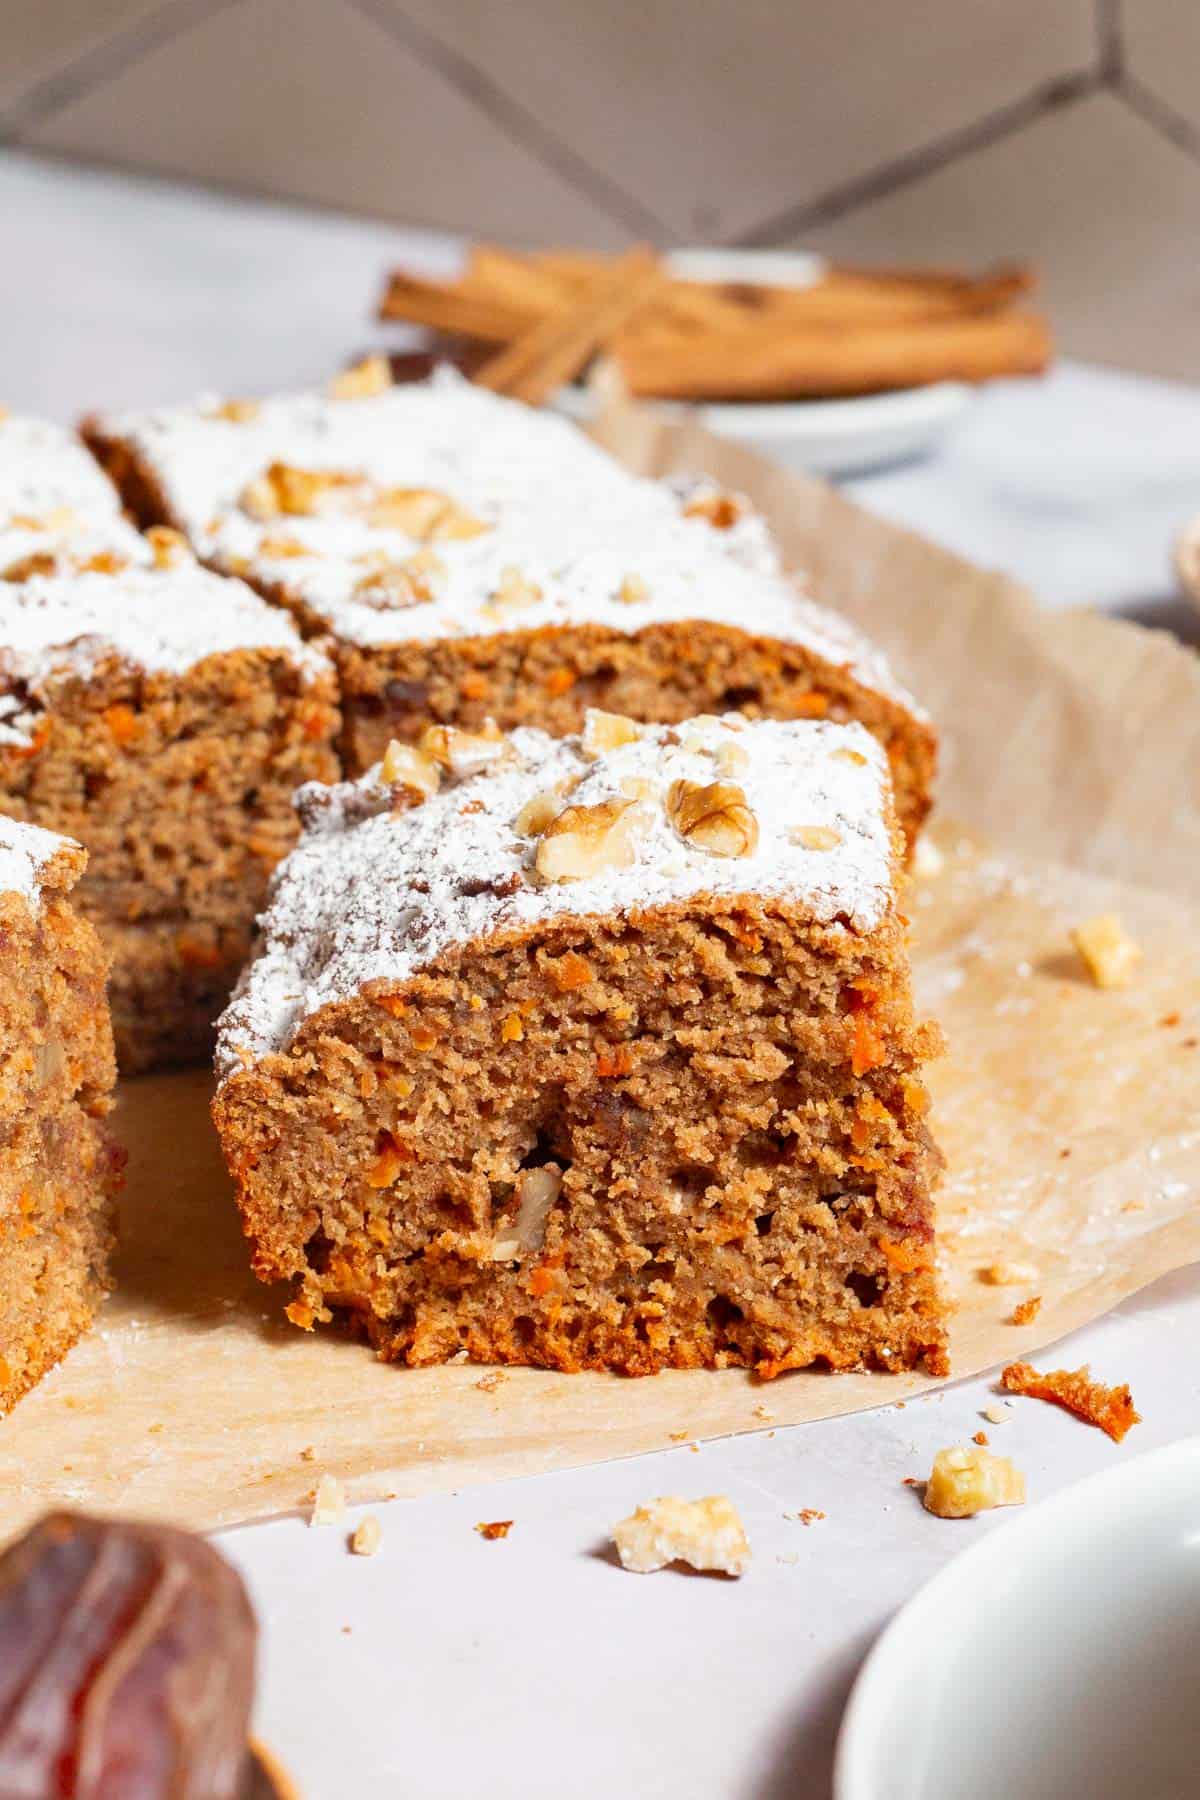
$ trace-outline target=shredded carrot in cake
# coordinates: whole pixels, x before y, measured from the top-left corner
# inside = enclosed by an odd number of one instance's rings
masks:
[[[1057,1404],[1088,1423],[1096,1425],[1115,1441],[1120,1442],[1131,1427],[1140,1421],[1141,1415],[1135,1410],[1128,1384],[1108,1387],[1091,1379],[1088,1364],[1075,1371],[1058,1370],[1039,1372],[1026,1362],[1016,1362],[1005,1367],[1000,1378],[1007,1391]]]
[[[860,1011],[854,1015],[854,1031],[851,1061],[852,1073],[857,1078],[886,1062],[886,1050],[880,1033],[867,1013]]]

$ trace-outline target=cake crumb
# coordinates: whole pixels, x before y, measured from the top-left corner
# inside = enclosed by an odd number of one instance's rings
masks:
[[[980,1446],[986,1447],[989,1443],[989,1439],[987,1435],[983,1430],[979,1430],[972,1436],[972,1442]]]
[[[982,1410],[982,1417],[993,1425],[998,1425],[1007,1421],[1008,1411],[1003,1405],[993,1404]]]
[[[793,1513],[784,1513],[786,1519],[797,1521],[806,1526],[825,1519],[826,1515],[823,1511],[813,1508],[805,1508]]]
[[[496,1391],[506,1378],[505,1371],[496,1368],[483,1376],[474,1384],[479,1391],[490,1393]]]
[[[510,1519],[476,1523],[474,1529],[483,1538],[488,1541],[502,1540],[508,1536],[514,1522]]]
[[[1032,1264],[1016,1261],[998,1260],[978,1270],[980,1280],[989,1285],[998,1286],[1024,1285],[1036,1279],[1039,1271]]]
[[[299,1451],[299,1459],[310,1462],[314,1460],[316,1452],[314,1446],[306,1446]]]
[[[1120,1442],[1131,1427],[1140,1421],[1141,1415],[1135,1410],[1128,1385],[1107,1386],[1091,1380],[1089,1364],[1075,1371],[1058,1370],[1039,1372],[1026,1362],[1016,1362],[1005,1367],[1000,1378],[1006,1391],[1056,1404],[1083,1420],[1100,1428],[1114,1441]]]
[[[1003,1506],[1024,1503],[1026,1497],[1024,1477],[1007,1458],[994,1455],[985,1449],[963,1445],[940,1450],[935,1457],[931,1473],[925,1489],[924,1504],[927,1510],[942,1518],[970,1517],[981,1511]]]
[[[683,1443],[688,1441],[692,1434],[687,1431],[675,1431],[668,1434],[669,1441],[677,1443]]]
[[[1098,916],[1073,929],[1070,937],[1095,986],[1107,989],[1127,987],[1132,980],[1135,968],[1142,955],[1141,947],[1126,933],[1118,916],[1113,913]]]
[[[754,1407],[753,1412],[754,1417],[766,1423],[774,1422],[776,1414],[764,1405],[760,1404]]]
[[[324,1526],[338,1523],[344,1516],[346,1509],[346,1499],[343,1487],[337,1477],[324,1473],[320,1478],[314,1495],[310,1526]]]
[[[659,1497],[613,1527],[613,1540],[623,1567],[634,1572],[653,1572],[680,1561],[699,1571],[741,1576],[750,1565],[751,1551],[742,1523],[731,1501],[726,1496],[709,1496],[693,1501],[671,1496]]]
[[[1042,1296],[1034,1295],[1027,1298],[1015,1306],[1011,1315],[1010,1323],[1020,1326],[1030,1323],[1037,1317],[1042,1305]]]
[[[374,1556],[380,1547],[382,1539],[382,1528],[376,1515],[366,1515],[360,1522],[351,1536],[350,1547],[353,1554],[366,1557]]]

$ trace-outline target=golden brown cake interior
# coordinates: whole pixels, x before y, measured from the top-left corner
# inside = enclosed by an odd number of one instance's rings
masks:
[[[927,1132],[919,1064],[936,1046],[936,1031],[913,1024],[900,918],[893,912],[866,938],[752,897],[663,908],[643,915],[562,922],[463,949],[397,988],[382,984],[313,1015],[284,1055],[272,1055],[225,1082],[214,1106],[261,1277],[293,1283],[292,1320],[305,1326],[345,1309],[385,1357],[423,1364],[465,1350],[480,1360],[645,1373],[667,1367],[750,1365],[765,1375],[812,1363],[945,1369],[944,1322],[934,1276],[931,1188],[939,1160]]]

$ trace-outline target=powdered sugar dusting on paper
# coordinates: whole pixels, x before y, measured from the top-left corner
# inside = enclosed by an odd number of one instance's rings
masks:
[[[0,694],[0,742],[28,739],[31,710],[28,702],[51,676],[68,672],[89,679],[101,662],[115,654],[144,671],[183,674],[210,656],[246,649],[282,649],[310,679],[328,665],[321,649],[303,643],[288,616],[269,606],[244,583],[216,575],[192,562],[170,569],[132,568],[116,574],[90,573],[36,577],[17,583],[0,582],[0,681],[21,686],[22,694]]]
[[[457,946],[568,916],[622,915],[704,894],[779,897],[799,906],[816,921],[866,933],[882,921],[895,897],[885,799],[889,781],[885,754],[865,729],[822,722],[749,722],[733,716],[692,721],[680,728],[641,727],[636,740],[589,760],[578,737],[555,741],[532,729],[513,732],[505,760],[397,816],[391,812],[392,794],[375,771],[357,782],[301,791],[307,834],[275,875],[259,952],[219,1026],[218,1071],[223,1078],[265,1054],[287,1047],[301,1021],[377,979],[402,982]],[[534,872],[539,839],[516,829],[526,803],[558,788],[575,808],[634,796],[633,861],[574,882],[544,883]],[[737,782],[758,824],[757,844],[749,856],[718,857],[679,836],[667,814],[666,797],[677,779],[704,785],[720,780]],[[731,749],[740,766],[728,775],[717,758]],[[805,847],[814,832],[829,848]]]
[[[42,869],[63,849],[70,846],[73,841],[44,829],[0,816],[0,892],[15,892],[21,895],[35,912],[39,909]]]
[[[101,431],[128,442],[153,472],[174,519],[206,559],[286,592],[323,619],[341,640],[367,646],[591,623],[631,635],[648,626],[699,619],[805,646],[882,694],[916,710],[879,653],[848,623],[802,597],[783,571],[764,521],[749,512],[725,531],[684,512],[679,494],[668,485],[633,476],[564,419],[491,395],[444,369],[431,381],[349,401],[312,393],[266,400],[247,416],[228,417],[214,401],[176,410],[104,418]],[[344,514],[254,519],[238,503],[248,485],[275,461],[305,470],[352,474],[385,489],[419,489],[444,494],[487,527],[479,536],[432,544],[439,566],[431,598],[401,607],[382,601],[368,580],[374,561],[402,561],[424,546],[408,535]],[[517,607],[504,600],[510,570],[519,575],[525,597]],[[288,555],[271,553],[283,538]]]

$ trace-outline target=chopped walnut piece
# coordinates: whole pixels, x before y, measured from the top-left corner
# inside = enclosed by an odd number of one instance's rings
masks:
[[[391,367],[386,357],[374,353],[337,375],[328,383],[329,397],[336,400],[350,400],[373,397],[388,390],[392,385]]]
[[[988,1285],[999,1286],[1025,1285],[1037,1278],[1039,1271],[1033,1264],[1012,1261],[998,1260],[979,1269],[979,1279]]]
[[[1110,914],[1097,917],[1072,930],[1071,938],[1094,984],[1104,989],[1121,988],[1129,985],[1142,952],[1140,946],[1124,932],[1120,919],[1115,915]]]
[[[1086,1422],[1097,1426],[1115,1441],[1120,1442],[1131,1427],[1140,1421],[1141,1415],[1135,1410],[1128,1385],[1106,1386],[1091,1379],[1088,1364],[1075,1371],[1059,1370],[1040,1372],[1024,1361],[1005,1366],[1001,1376],[1002,1385],[1009,1392],[1057,1404]]]
[[[373,1556],[380,1547],[382,1539],[382,1529],[377,1516],[368,1514],[360,1522],[351,1536],[350,1547],[353,1554],[366,1557]]]
[[[649,586],[643,578],[631,573],[623,579],[617,591],[617,599],[624,604],[637,604],[646,600],[649,595]]]
[[[727,530],[736,524],[748,511],[748,502],[738,495],[710,488],[693,495],[683,507],[683,516],[703,518],[716,529]]]
[[[454,502],[450,502],[434,522],[430,535],[434,540],[453,541],[466,541],[485,534],[492,529],[490,525]]]
[[[1011,1315],[1011,1323],[1020,1326],[1030,1323],[1037,1317],[1042,1305],[1042,1296],[1034,1295],[1019,1303],[1015,1306]]]
[[[440,769],[434,759],[416,747],[392,739],[380,765],[380,778],[385,784],[402,786],[411,790],[424,799],[439,791],[441,779]]]
[[[419,749],[427,757],[460,778],[476,774],[502,759],[509,750],[508,741],[492,721],[486,721],[482,732],[472,733],[452,726],[434,725],[427,727],[419,741]]]
[[[431,535],[435,524],[450,504],[447,495],[430,489],[400,487],[381,490],[371,502],[368,513],[369,523],[399,531],[413,538],[426,539]]]
[[[161,569],[171,569],[190,563],[193,559],[190,547],[182,533],[170,527],[159,525],[148,528],[145,535],[152,552],[155,567]]]
[[[219,403],[215,408],[211,416],[235,423],[243,423],[251,421],[259,415],[262,405],[258,400],[231,398]]]
[[[435,597],[434,591],[427,579],[415,578],[408,562],[388,562],[374,567],[361,577],[354,589],[354,599],[379,611],[404,610],[431,602]]]
[[[505,1539],[511,1530],[514,1521],[510,1519],[487,1522],[478,1522],[473,1529],[486,1541],[497,1541]]]
[[[12,583],[20,583],[38,576],[52,575],[60,569],[59,558],[51,551],[32,552],[14,561],[3,570],[0,578]]]
[[[338,1523],[344,1516],[346,1509],[346,1499],[342,1484],[337,1477],[323,1473],[317,1484],[309,1526],[324,1526]]]
[[[538,585],[526,577],[516,565],[508,565],[502,570],[486,606],[501,611],[519,610],[535,604],[542,598],[542,590]]]
[[[1010,1415],[1007,1408],[1002,1405],[994,1404],[983,1409],[982,1415],[990,1424],[997,1425],[1007,1422]]]
[[[612,869],[629,867],[634,861],[639,817],[636,804],[627,799],[613,799],[590,805],[568,805],[551,820],[542,833],[535,859],[536,872],[547,883],[582,880]]]
[[[523,1172],[518,1181],[515,1192],[518,1205],[517,1215],[510,1231],[494,1240],[489,1253],[491,1261],[509,1261],[539,1251],[543,1243],[549,1215],[559,1196],[563,1180],[562,1170],[555,1164],[546,1164]]]
[[[738,857],[752,854],[758,842],[758,825],[742,788],[734,783],[716,782],[703,785],[685,780],[676,780],[668,791],[666,810],[671,823],[679,836],[693,846],[720,857]]]
[[[789,834],[791,841],[804,848],[814,851],[824,852],[832,850],[842,841],[840,833],[832,827],[816,825],[794,827]]]
[[[717,767],[723,775],[735,775],[741,772],[748,766],[749,758],[743,746],[728,739],[718,746],[714,759]]]
[[[586,712],[581,747],[586,756],[595,757],[638,739],[642,728],[633,720],[624,715],[612,713],[590,707]]]
[[[548,790],[533,796],[522,808],[513,822],[513,829],[519,836],[540,837],[562,809],[563,801],[557,793]]]
[[[286,560],[304,557],[310,554],[309,547],[296,537],[266,536],[259,541],[258,554],[261,558],[275,560]]]
[[[962,1518],[997,1507],[1024,1503],[1026,1496],[1024,1477],[1007,1458],[995,1455],[980,1447],[964,1445],[941,1450],[936,1454],[924,1496],[925,1508],[941,1518]]]
[[[727,1496],[710,1496],[692,1501],[676,1497],[659,1497],[613,1527],[613,1539],[623,1568],[635,1572],[652,1572],[682,1561],[697,1570],[718,1572],[740,1577],[749,1566],[751,1551],[741,1520]]]
[[[307,470],[276,461],[265,472],[248,483],[239,496],[241,509],[256,518],[266,521],[279,516],[316,516],[357,510],[361,506],[366,490],[362,475],[332,470]]]

